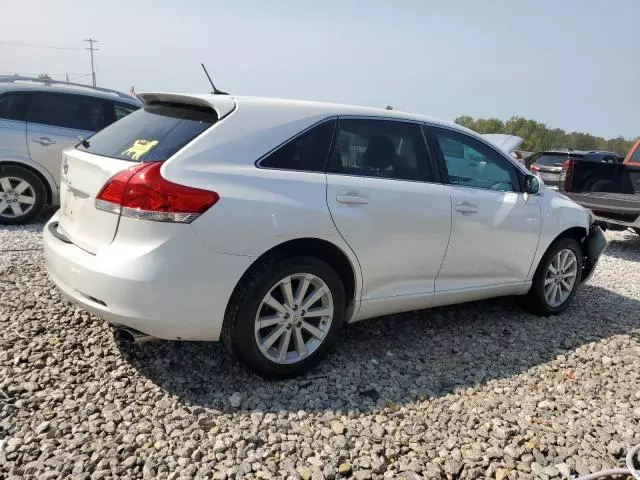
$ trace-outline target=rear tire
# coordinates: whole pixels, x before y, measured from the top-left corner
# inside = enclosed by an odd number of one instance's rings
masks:
[[[223,330],[223,338],[232,352],[249,368],[263,377],[274,379],[295,376],[313,368],[326,356],[334,344],[345,317],[345,293],[340,277],[328,264],[311,257],[295,257],[273,262],[268,261],[258,266],[241,281],[233,295],[226,313]]]
[[[551,245],[541,260],[534,276],[531,288],[525,298],[525,306],[535,314],[546,316],[561,314],[571,302],[581,281],[582,269],[583,265],[581,248],[577,241],[571,238],[561,238]],[[570,273],[576,273],[572,278]]]
[[[41,213],[46,201],[46,191],[42,182],[38,176],[25,168],[13,165],[0,165],[0,224],[10,225],[23,224],[28,222],[36,218]]]

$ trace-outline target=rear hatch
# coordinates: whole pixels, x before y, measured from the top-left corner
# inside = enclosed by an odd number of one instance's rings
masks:
[[[131,167],[139,166],[141,162],[164,162],[192,140],[234,109],[235,103],[231,97],[211,96],[195,97],[171,94],[142,94],[144,107],[116,122],[89,138],[87,143],[64,151],[61,180],[61,213],[57,228],[59,232],[80,248],[95,254],[103,247],[111,243],[116,235],[120,215],[118,211],[107,211],[96,208],[96,199],[109,179],[118,173]]]
[[[554,184],[559,182],[561,173],[563,169],[563,165],[569,158],[580,159],[582,156],[574,155],[569,156],[566,152],[546,152],[539,155],[529,169],[534,173],[540,175],[543,181]]]

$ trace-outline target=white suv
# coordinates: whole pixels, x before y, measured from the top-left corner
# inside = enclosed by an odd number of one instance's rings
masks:
[[[80,137],[87,138],[95,132],[138,109],[142,105],[136,98],[112,90],[76,84],[18,76],[0,76],[0,224],[18,224],[28,222],[37,216],[45,204],[58,205],[59,174],[62,157],[62,150],[78,143]]]
[[[141,94],[145,107],[93,136],[89,144],[64,151],[61,210],[48,222],[43,235],[49,276],[69,298],[111,323],[131,329],[136,337],[190,340],[226,340],[233,352],[252,369],[268,377],[295,375],[315,365],[334,343],[343,324],[392,313],[507,295],[524,295],[530,308],[544,315],[563,312],[581,282],[589,276],[607,242],[588,211],[548,188],[505,153],[472,132],[450,123],[402,112],[321,103],[212,95]]]

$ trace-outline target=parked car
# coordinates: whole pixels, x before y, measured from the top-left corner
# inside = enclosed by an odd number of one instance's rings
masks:
[[[622,162],[608,162],[598,163],[577,161],[570,159],[564,163],[561,175],[560,188],[567,197],[593,211],[596,220],[601,226],[615,230],[625,230],[632,227],[640,236],[640,140],[630,150]]]
[[[470,130],[432,118],[396,111],[309,102],[212,95],[140,94],[146,106],[96,134],[88,144],[65,150],[60,209],[43,230],[47,268],[52,279],[69,298],[138,339],[225,340],[233,352],[252,369],[268,378],[296,375],[317,364],[335,342],[343,324],[388,314],[506,295],[523,295],[529,307],[542,315],[557,314],[569,306],[579,284],[590,275],[606,242],[587,210],[545,187],[510,156]]]
[[[18,224],[28,222],[37,216],[46,204],[57,205],[59,198],[59,185],[62,150],[78,143],[80,137],[85,138],[139,108],[141,104],[137,99],[116,91],[88,86],[20,76],[0,76],[0,224]]]
[[[556,150],[536,153],[531,160],[530,171],[538,175],[542,178],[546,185],[554,189],[558,189],[563,165],[567,160],[606,163],[619,163],[623,160],[615,152],[593,151],[580,151],[568,149],[566,150]]]

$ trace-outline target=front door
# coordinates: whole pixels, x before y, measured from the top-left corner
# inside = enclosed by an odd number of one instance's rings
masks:
[[[490,146],[466,134],[442,128],[430,128],[431,135],[443,167],[444,180],[452,196],[452,233],[446,255],[436,282],[436,291],[449,291],[511,284],[525,281],[531,267],[537,247],[541,226],[540,208],[536,196],[522,193],[516,166]]]
[[[451,201],[445,185],[435,183],[422,132],[418,124],[376,119],[356,119],[342,118],[333,148],[327,174],[327,202],[334,222],[339,232],[354,251],[361,266],[364,291],[363,302],[412,296],[417,299],[416,308],[428,306],[433,295],[435,279],[448,244],[451,225]],[[393,309],[383,308],[373,313],[390,313]]]

